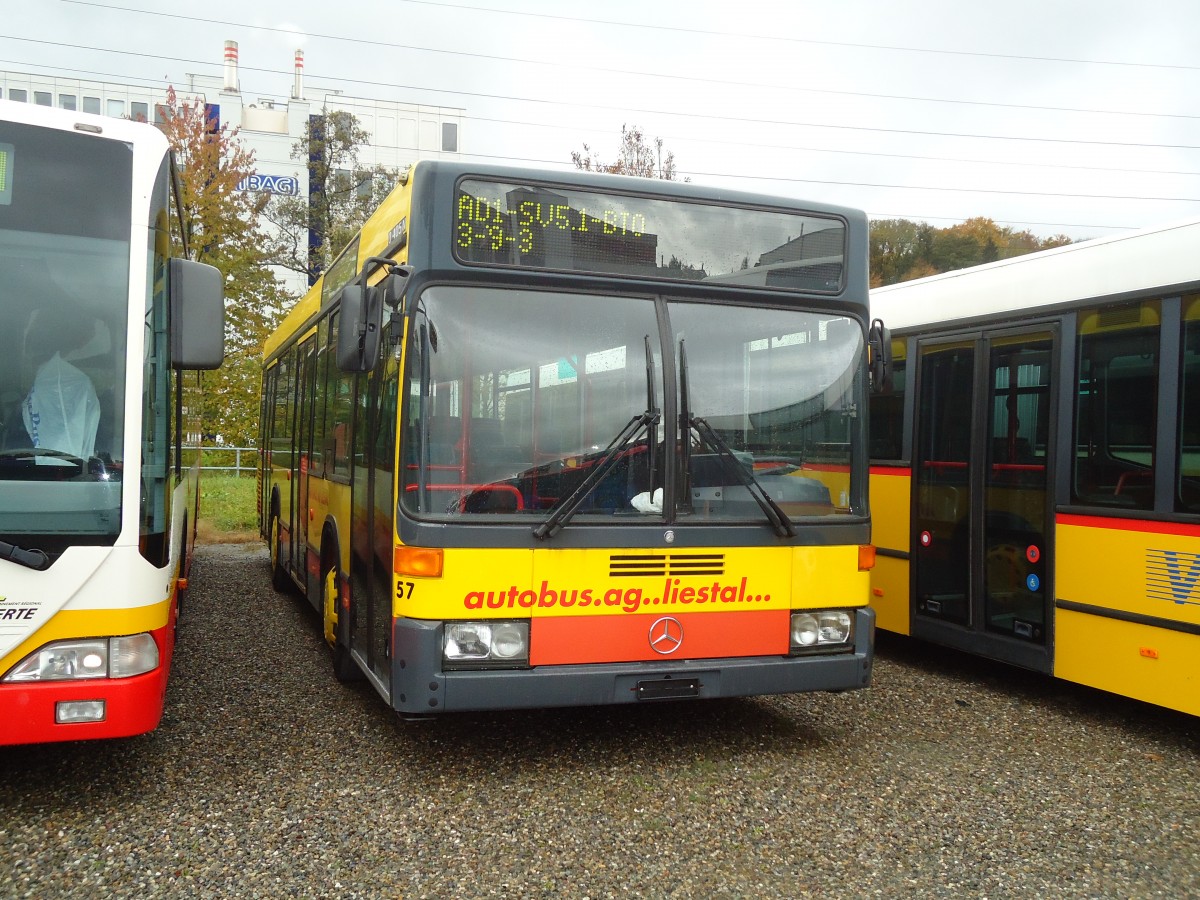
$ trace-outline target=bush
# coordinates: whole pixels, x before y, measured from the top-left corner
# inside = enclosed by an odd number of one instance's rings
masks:
[[[200,480],[201,494],[198,528],[198,539],[205,543],[228,542],[248,542],[258,540],[257,479],[252,475],[230,475],[202,471]]]

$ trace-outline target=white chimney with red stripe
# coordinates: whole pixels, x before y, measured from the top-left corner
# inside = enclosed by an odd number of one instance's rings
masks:
[[[224,44],[224,80],[223,91],[237,93],[238,89],[238,45],[236,41],[226,40]]]
[[[303,50],[297,49],[295,52],[295,66],[294,85],[292,95],[292,99],[303,99],[302,82],[304,63],[304,55]]]

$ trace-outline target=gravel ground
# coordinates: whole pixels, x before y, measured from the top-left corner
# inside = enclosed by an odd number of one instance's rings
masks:
[[[882,639],[874,686],[867,691],[669,705],[458,716],[419,723],[399,722],[368,687],[336,684],[316,621],[297,600],[270,590],[265,552],[256,546],[217,545],[200,549],[162,727],[155,734],[126,741],[0,749],[0,897],[691,897],[1200,897],[1200,721],[900,639]]]

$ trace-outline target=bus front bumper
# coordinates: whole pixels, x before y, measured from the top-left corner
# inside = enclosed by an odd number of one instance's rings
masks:
[[[819,691],[846,691],[867,687],[871,680],[874,646],[874,610],[864,608],[855,610],[855,647],[845,652],[800,656],[777,656],[545,666],[531,668],[442,671],[442,623],[400,618],[393,621],[392,707],[399,713],[413,715],[447,712],[622,704],[677,699],[705,699]]]
[[[159,648],[159,665],[148,673],[124,678],[105,678],[71,681],[0,683],[0,746],[126,737],[147,733],[158,727],[163,713],[173,643],[168,632],[169,626],[151,632]],[[98,711],[102,718],[94,721],[59,721],[64,715],[81,708]]]

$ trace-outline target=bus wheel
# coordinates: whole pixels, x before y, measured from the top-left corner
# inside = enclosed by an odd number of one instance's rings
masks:
[[[339,599],[339,572],[336,564],[329,564],[324,573],[322,580],[322,615],[324,636],[331,648],[334,674],[339,681],[346,682],[358,680],[361,676],[357,666],[350,654],[348,641],[349,627],[348,616],[342,608]]]
[[[290,589],[290,579],[283,565],[283,551],[281,543],[281,529],[278,515],[272,515],[270,531],[270,561],[272,585],[276,591],[285,592]]]

